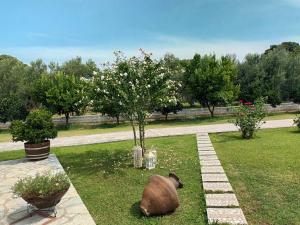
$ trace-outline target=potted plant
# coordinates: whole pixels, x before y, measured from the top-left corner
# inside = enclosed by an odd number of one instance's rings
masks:
[[[49,172],[45,174],[38,174],[34,177],[30,176],[20,179],[16,183],[12,188],[13,193],[18,197],[22,197],[25,201],[38,209],[43,209],[50,208],[55,206],[59,203],[61,199],[68,190],[70,186],[70,182],[66,174],[62,172],[53,174],[50,174]]]
[[[11,123],[10,130],[14,141],[25,141],[24,145],[25,149],[26,157],[32,160],[38,160],[47,158],[49,154],[50,150],[50,143],[49,139],[55,138],[57,136],[57,132],[52,121],[52,115],[48,111],[41,109],[30,112],[25,121],[16,120]]]

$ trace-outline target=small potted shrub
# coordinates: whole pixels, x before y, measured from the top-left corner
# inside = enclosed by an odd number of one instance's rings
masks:
[[[294,117],[294,124],[297,125],[297,126],[300,130],[300,115],[299,113],[296,117],[295,119]]]
[[[68,190],[70,186],[70,182],[66,174],[61,172],[61,173],[52,174],[48,173],[42,175],[38,173],[35,177],[29,176],[21,179],[17,181],[17,182],[12,188],[13,193],[18,197],[22,197],[25,201],[38,209],[43,209],[50,208],[55,206],[59,203],[61,199]]]
[[[52,115],[48,111],[41,109],[35,110],[29,113],[29,114],[26,118],[25,122],[18,120],[16,120],[11,123],[10,130],[14,141],[25,141],[24,145],[25,149],[26,156],[28,159],[35,160],[44,159],[48,157],[50,150],[50,143],[49,139],[55,138],[57,136],[57,132],[52,121]]]

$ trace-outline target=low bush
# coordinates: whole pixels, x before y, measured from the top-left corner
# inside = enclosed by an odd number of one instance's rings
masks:
[[[236,119],[235,117],[234,124],[240,129],[243,138],[248,139],[252,138],[255,132],[255,131],[259,129],[262,123],[264,123],[263,119],[266,115],[267,112],[265,106],[264,101],[265,100],[261,98],[254,102],[254,103],[242,101],[241,99],[240,104],[235,111],[237,112],[235,113]]]
[[[25,122],[18,120],[16,120],[11,123],[10,130],[11,133],[13,138],[13,141],[25,141],[32,144],[41,143],[45,140],[49,139],[54,138],[57,136],[57,131],[54,126],[54,124],[52,121],[52,115],[48,111],[41,109],[37,110],[35,110],[29,113],[29,114],[26,118]]]
[[[296,117],[295,119],[294,117],[294,125],[295,123],[300,130],[300,115],[299,113]]]

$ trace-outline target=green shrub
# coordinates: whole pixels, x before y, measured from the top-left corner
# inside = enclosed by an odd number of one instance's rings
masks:
[[[263,122],[264,124],[263,119],[266,115],[266,111],[264,102],[263,98],[259,99],[253,104],[249,102],[240,101],[240,104],[236,110],[236,117],[234,123],[237,127],[238,126],[242,134],[242,137],[248,139],[252,138],[255,131],[260,128],[260,127]]]
[[[299,113],[296,117],[295,119],[294,117],[294,125],[295,123],[300,130],[300,115]]]
[[[41,109],[39,110],[35,110],[29,113],[29,114],[26,118],[25,122],[19,121],[21,120],[16,120],[11,123],[10,130],[11,133],[13,138],[13,141],[25,141],[29,143],[41,143],[45,140],[49,139],[54,138],[57,136],[57,132],[52,121],[52,116],[48,111]]]
[[[17,196],[20,197],[24,198],[37,197],[44,198],[52,195],[58,193],[68,190],[69,186],[70,186],[70,182],[66,174],[61,172],[61,173],[52,174],[48,173],[44,174],[45,175],[37,174],[36,176],[32,177],[33,176],[26,177],[17,181],[17,182],[12,188],[13,193]]]

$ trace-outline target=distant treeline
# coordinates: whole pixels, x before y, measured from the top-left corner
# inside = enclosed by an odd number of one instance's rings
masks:
[[[214,55],[205,55],[195,54],[192,59],[180,59],[172,54],[167,54],[159,60],[159,64],[167,68],[171,75],[169,79],[179,83],[177,103],[172,105],[157,109],[166,114],[172,111],[181,110],[183,102],[192,105],[198,102],[204,107],[208,107],[212,115],[215,106],[224,105],[240,100],[252,102],[261,97],[265,98],[267,102],[274,106],[284,101],[300,102],[300,47],[298,43],[292,42],[285,42],[278,45],[273,45],[262,54],[248,54],[242,62],[237,61],[234,56],[224,56],[219,59]],[[40,59],[32,62],[28,65],[9,55],[0,55],[0,122],[4,122],[25,117],[30,110],[42,105],[57,113],[65,114],[66,105],[58,105],[54,98],[45,103],[47,96],[44,91],[46,87],[42,80],[47,76],[55,76],[56,80],[45,84],[63,88],[68,93],[68,112],[79,114],[83,113],[91,99],[83,93],[88,93],[91,86],[85,84],[80,81],[93,80],[94,76],[104,72],[93,60],[83,62],[80,56],[60,64],[53,62],[47,65]],[[113,116],[116,109],[106,109],[101,113]],[[54,93],[58,90],[53,89],[52,96],[63,97],[61,93]],[[52,104],[56,105],[56,109],[51,109]],[[68,76],[67,80],[63,76]]]

